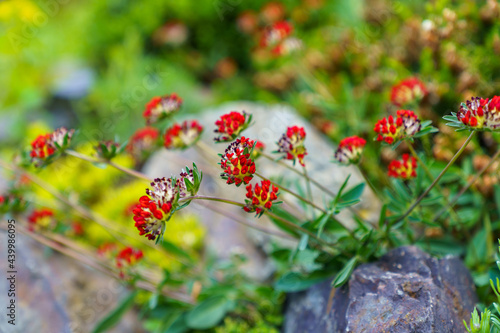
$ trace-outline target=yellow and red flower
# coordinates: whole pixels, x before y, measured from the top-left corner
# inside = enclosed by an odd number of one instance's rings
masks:
[[[143,257],[143,252],[139,249],[135,249],[129,246],[120,251],[117,255],[116,258],[116,263],[117,267],[121,269],[121,274],[120,274],[122,277],[123,270],[132,266],[136,265],[138,261],[140,261]]]
[[[485,99],[477,97],[474,97],[464,103],[462,103],[457,114],[457,119],[466,126],[473,129],[480,130],[497,131],[500,127],[500,96],[495,96],[490,99]]]
[[[41,135],[38,136],[31,144],[32,149],[30,153],[30,157],[32,158],[32,162],[34,162],[35,166],[40,166],[57,152],[66,149],[69,145],[71,139],[74,133],[74,130],[69,130],[69,132],[66,128],[62,127],[57,129],[52,133]]]
[[[417,102],[421,99],[427,94],[427,90],[424,84],[417,78],[413,77],[406,79],[397,84],[393,86],[391,93],[391,101],[394,105],[398,106],[402,106],[412,102]]]
[[[419,132],[421,128],[421,123],[417,116],[413,111],[405,110],[398,110],[396,119],[392,115],[387,118],[383,118],[376,123],[374,130],[378,134],[377,141],[384,141],[389,144],[393,144],[397,141],[413,136]]]
[[[184,149],[189,147],[193,145],[200,138],[203,128],[195,119],[190,121],[185,121],[181,124],[175,124],[171,127],[167,129],[165,136],[164,146],[168,149]]]
[[[140,235],[145,235],[149,240],[154,240],[159,236],[163,234],[165,224],[173,213],[178,207],[178,200],[190,196],[196,195],[202,178],[195,167],[196,176],[191,169],[186,168],[186,171],[181,173],[179,178],[157,178],[150,184],[151,188],[146,189],[146,195],[141,197],[138,203],[133,210],[135,226],[139,231]]]
[[[56,224],[56,221],[54,217],[54,213],[51,209],[47,208],[42,208],[40,209],[36,209],[32,212],[28,218],[28,230],[32,231],[45,230],[49,230],[54,228]]]
[[[143,115],[148,125],[155,123],[175,113],[179,110],[182,105],[183,100],[175,93],[171,93],[173,94],[162,96],[157,96],[152,98],[146,105]]]
[[[137,160],[141,160],[155,149],[157,145],[159,136],[159,132],[156,128],[150,127],[146,127],[136,131],[131,137],[128,144],[126,148],[127,152],[133,156]]]
[[[303,159],[307,154],[304,144],[306,133],[303,127],[294,126],[292,127],[288,127],[287,132],[284,134],[282,136],[278,142],[279,147],[277,152],[281,153],[285,153],[285,158],[288,160],[292,160],[294,164],[297,159],[301,165],[305,166]]]
[[[246,187],[247,192],[246,197],[246,204],[243,208],[245,211],[251,213],[255,211],[257,215],[261,215],[266,209],[268,210],[272,208],[273,202],[277,200],[278,196],[278,187],[272,185],[269,180],[262,180],[260,186],[256,183],[254,187],[250,184]]]
[[[416,177],[417,175],[416,171],[417,167],[417,163],[416,159],[408,154],[403,154],[402,160],[394,160],[389,164],[388,169],[388,175],[391,177],[405,179],[410,179]]]
[[[339,145],[334,157],[336,161],[340,163],[345,165],[354,164],[358,163],[361,157],[363,151],[366,144],[366,140],[357,136],[351,136],[344,139],[340,141]]]
[[[234,184],[239,187],[242,183],[247,184],[251,181],[256,170],[255,164],[251,157],[251,150],[254,145],[254,141],[244,137],[238,139],[229,145],[222,156],[221,163],[221,167],[224,172],[221,175],[222,178],[227,180],[227,184]]]
[[[219,134],[219,137],[214,138],[215,141],[220,142],[225,142],[234,140],[243,130],[247,128],[250,123],[252,116],[243,111],[242,113],[235,111],[230,112],[230,113],[222,115],[214,124],[218,127],[214,132]]]

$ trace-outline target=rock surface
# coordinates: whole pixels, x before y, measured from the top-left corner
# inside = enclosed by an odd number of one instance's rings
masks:
[[[439,259],[431,257],[417,247],[409,246],[392,250],[375,263],[361,265],[354,271],[348,284],[335,291],[331,304],[331,310],[328,312],[331,289],[329,280],[315,286],[304,292],[290,294],[284,327],[284,333],[363,332],[385,332],[389,333],[416,332],[420,333],[457,332],[465,332],[462,320],[468,320],[477,300],[474,283],[467,269],[458,258],[449,256]]]

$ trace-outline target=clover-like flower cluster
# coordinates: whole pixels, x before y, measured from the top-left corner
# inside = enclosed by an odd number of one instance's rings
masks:
[[[125,271],[129,270],[139,262],[143,258],[143,254],[142,250],[133,248],[129,246],[118,252],[116,256],[116,265],[120,270],[120,276],[122,279],[125,278]]]
[[[293,26],[289,22],[285,21],[279,21],[270,26],[264,30],[261,39],[260,43],[262,47],[276,46],[287,38],[293,31]]]
[[[188,121],[185,121],[181,124],[175,124],[171,127],[166,130],[164,145],[166,149],[184,149],[189,147],[193,145],[200,138],[203,128],[196,120],[192,120]]]
[[[176,178],[172,177],[167,179],[165,177],[156,179],[150,184],[150,188],[146,189],[146,195],[141,197],[138,203],[133,210],[135,226],[139,231],[140,235],[145,235],[149,240],[154,240],[163,234],[165,224],[179,207],[179,199],[185,198],[189,196],[194,196],[198,191],[202,176],[194,164],[194,169],[186,169],[186,171],[181,172],[180,177]]]
[[[255,212],[258,216],[262,215],[265,209],[269,210],[272,206],[274,201],[276,201],[278,197],[278,187],[273,186],[269,180],[262,180],[260,184],[256,184],[252,187],[251,183],[246,187],[247,193],[246,195],[247,199],[245,200],[246,204],[243,208],[245,211],[250,213]]]
[[[56,224],[56,219],[55,221],[54,213],[51,209],[47,208],[39,208],[41,209],[36,209],[32,212],[28,218],[28,230],[33,231],[45,230],[49,230],[54,228]]]
[[[255,164],[251,156],[251,152],[254,145],[254,141],[244,137],[237,139],[228,146],[223,155],[221,155],[221,167],[224,172],[220,175],[223,179],[227,180],[227,184],[234,184],[239,187],[242,183],[247,184],[251,181],[256,170]]]
[[[143,115],[148,125],[153,124],[170,116],[178,111],[182,105],[183,100],[175,93],[171,93],[173,94],[162,96],[157,96],[152,98],[146,105]]]
[[[242,113],[235,111],[230,112],[230,113],[222,115],[214,124],[218,127],[214,132],[219,134],[219,136],[213,139],[217,142],[226,142],[231,141],[237,138],[242,131],[246,129],[249,126],[252,116],[243,111]]]
[[[389,144],[393,144],[397,141],[413,136],[419,132],[421,128],[421,123],[417,116],[413,111],[407,110],[398,110],[396,119],[392,115],[387,118],[383,118],[376,123],[374,130],[378,134],[377,141],[384,141]]]
[[[334,156],[335,159],[338,163],[346,165],[358,163],[361,157],[363,151],[366,144],[366,140],[357,136],[351,136],[341,140],[337,149]]]
[[[284,158],[288,160],[292,160],[294,164],[297,159],[301,165],[305,166],[303,159],[307,154],[304,144],[306,133],[303,127],[293,126],[287,128],[287,132],[284,134],[282,136],[278,142],[279,147],[277,152],[285,154]]]
[[[38,136],[31,144],[32,149],[30,153],[30,156],[35,166],[37,167],[49,162],[51,158],[58,152],[61,152],[69,146],[71,139],[74,133],[73,129],[68,131],[66,128],[62,127],[57,129],[52,133],[41,135]]]
[[[145,127],[138,130],[132,135],[125,150],[137,160],[142,160],[144,156],[146,156],[153,151],[157,144],[160,133],[157,128],[151,127]]]
[[[461,104],[460,108],[457,114],[457,119],[470,129],[480,130],[497,131],[500,127],[500,96],[494,96],[493,99],[474,97]]]
[[[399,83],[392,88],[391,93],[391,102],[395,105],[400,107],[409,103],[417,102],[421,99],[427,94],[427,90],[424,84],[418,78],[412,77],[404,80]]]
[[[394,160],[389,164],[388,169],[388,175],[391,177],[405,179],[410,179],[416,177],[417,175],[416,171],[417,167],[417,163],[416,159],[412,156],[410,158],[409,154],[402,154],[402,160]]]

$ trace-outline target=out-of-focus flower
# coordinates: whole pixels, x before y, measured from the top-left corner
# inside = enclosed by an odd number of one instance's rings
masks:
[[[237,26],[239,30],[246,34],[250,34],[254,32],[256,30],[258,23],[258,17],[256,13],[253,11],[247,10],[240,13],[240,14],[237,19]]]
[[[427,90],[424,84],[418,78],[412,77],[408,78],[393,86],[391,93],[391,101],[394,105],[398,106],[402,106],[412,102],[417,102],[421,99],[427,94]]]
[[[150,153],[157,147],[159,132],[156,128],[150,127],[146,127],[136,131],[131,137],[127,146],[126,151],[130,154],[137,160],[141,160]]]
[[[302,41],[298,38],[294,37],[289,37],[287,38],[286,38],[281,42],[273,48],[271,52],[276,56],[281,56],[288,55],[302,49],[303,45]]]
[[[500,177],[499,172],[500,162],[494,161],[491,166],[487,168],[482,176],[473,184],[479,191],[484,197],[492,197],[494,194],[495,185],[497,187],[500,182]],[[491,157],[484,155],[473,155],[473,167],[475,172],[477,173],[488,165],[491,161]],[[469,178],[474,178],[471,174]]]
[[[410,179],[416,177],[417,162],[415,158],[411,157],[407,154],[403,154],[402,160],[394,160],[389,164],[388,169],[388,175],[391,177],[405,179]]]
[[[132,267],[138,263],[143,257],[143,252],[139,249],[135,249],[129,246],[119,252],[116,257],[116,265],[120,270],[120,277],[122,278],[125,276],[124,271]]]
[[[242,183],[247,184],[253,179],[253,175],[256,171],[255,164],[251,157],[251,150],[254,144],[254,141],[244,137],[238,139],[229,145],[222,156],[221,163],[221,167],[224,172],[221,175],[222,178],[227,180],[227,184],[234,184],[239,187]]]
[[[252,152],[251,157],[254,161],[256,159],[264,152],[265,148],[265,144],[262,142],[258,140],[256,140],[253,151]]]
[[[413,111],[405,110],[398,110],[396,119],[391,115],[386,119],[385,117],[377,122],[373,130],[378,134],[377,141],[384,141],[389,144],[391,144],[397,141],[413,136],[419,132],[421,128],[421,123],[417,116]]]
[[[235,111],[230,112],[230,113],[222,115],[214,124],[218,127],[214,132],[219,134],[219,136],[213,139],[218,142],[225,142],[234,140],[241,132],[249,126],[252,116],[243,111],[242,113]]]
[[[152,98],[146,105],[145,110],[143,113],[143,117],[145,118],[148,125],[155,123],[161,120],[166,118],[175,113],[179,110],[182,104],[182,99],[175,93],[174,93],[160,97],[158,96]]]
[[[101,158],[106,160],[110,160],[120,153],[121,153],[123,149],[120,145],[120,144],[111,140],[107,140],[109,141],[103,141],[99,142],[96,148],[97,156]]]
[[[275,23],[271,26],[265,29],[264,28],[260,42],[261,47],[271,47],[275,46],[280,43],[288,37],[290,36],[293,31],[293,26],[289,22],[285,21],[281,21]]]
[[[97,250],[97,254],[100,256],[105,256],[110,257],[117,249],[117,245],[114,243],[108,242],[100,245]]]
[[[181,124],[175,124],[171,127],[167,129],[165,136],[164,146],[168,149],[184,149],[189,147],[193,145],[200,138],[203,128],[195,119],[190,121],[185,121]]]
[[[51,157],[55,155],[57,152],[61,152],[69,146],[71,139],[74,133],[74,130],[69,130],[69,132],[66,128],[62,127],[57,129],[52,133],[50,134],[39,135],[31,144],[32,149],[30,153],[33,162],[37,167],[49,161]]]
[[[1,195],[0,196],[0,215],[9,212],[15,212],[17,213],[22,212],[26,209],[27,205],[27,202],[21,197],[19,193],[15,193],[14,190],[12,193],[8,193]]]
[[[165,44],[173,46],[179,46],[183,44],[187,40],[189,33],[187,26],[183,23],[179,21],[171,21],[166,23],[155,31],[153,35],[153,39],[155,43],[160,44]]]
[[[477,130],[497,131],[500,127],[500,96],[495,96],[490,99],[485,99],[477,97],[474,97],[464,103],[462,103],[457,114],[457,119],[469,128]]]
[[[272,208],[273,202],[277,200],[278,196],[278,187],[272,185],[269,180],[262,180],[260,186],[256,183],[254,187],[250,184],[246,187],[247,192],[246,197],[246,204],[243,208],[247,213],[256,212],[257,215],[261,215],[266,209],[268,210]]]
[[[181,173],[179,178],[156,178],[150,185],[152,187],[145,190],[147,195],[140,197],[139,202],[133,210],[135,225],[139,232],[151,240],[155,240],[158,236],[162,235],[165,224],[173,213],[178,207],[178,200],[197,193],[202,177],[194,164],[193,170],[187,169]]]
[[[28,230],[32,231],[45,230],[49,230],[55,227],[56,221],[54,217],[54,213],[51,209],[45,208],[35,209],[28,218]]]
[[[283,134],[278,143],[279,148],[277,152],[280,153],[285,153],[285,158],[288,160],[292,160],[294,164],[297,159],[301,165],[305,166],[303,159],[307,153],[304,143],[306,133],[303,127],[294,126],[292,127],[288,127],[287,132]]]
[[[80,222],[73,222],[71,226],[71,233],[76,236],[82,236],[84,233],[84,228],[82,223]]]
[[[269,2],[263,6],[260,12],[260,14],[264,22],[268,24],[276,22],[282,20],[285,16],[285,8],[283,4],[279,2],[275,1],[271,1],[273,2]]]
[[[337,151],[335,153],[335,160],[342,164],[348,165],[350,164],[354,164],[358,163],[361,157],[363,151],[366,144],[366,140],[357,136],[351,136],[344,139],[340,141]]]
[[[218,61],[215,66],[215,71],[216,75],[224,79],[226,79],[230,78],[234,76],[237,70],[237,66],[236,62],[233,58],[227,57]]]

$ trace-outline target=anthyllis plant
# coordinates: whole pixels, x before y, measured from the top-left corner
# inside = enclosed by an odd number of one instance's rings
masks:
[[[331,279],[333,287],[340,287],[347,282],[351,273],[358,264],[376,259],[390,248],[406,244],[431,244],[435,235],[454,234],[466,225],[454,208],[459,199],[487,168],[462,186],[450,185],[445,192],[438,183],[457,160],[478,131],[496,131],[500,124],[499,96],[489,99],[473,98],[460,106],[459,111],[443,118],[459,131],[469,131],[468,137],[446,165],[441,165],[428,155],[430,140],[424,138],[439,130],[419,115],[418,107],[414,110],[401,109],[385,115],[374,124],[372,135],[352,133],[340,141],[336,150],[331,152],[333,173],[346,166],[357,167],[371,188],[372,195],[382,204],[377,220],[370,219],[356,206],[361,200],[366,183],[349,184],[349,175],[337,191],[327,186],[325,181],[307,173],[308,153],[305,128],[299,124],[290,124],[276,140],[276,147],[270,155],[262,142],[244,135],[246,129],[253,125],[251,111],[232,111],[215,120],[212,129],[215,134],[213,140],[223,149],[218,155],[221,185],[238,187],[241,195],[229,198],[203,195],[203,172],[195,162],[174,175],[158,175],[152,180],[139,171],[114,163],[118,155],[129,154],[139,167],[150,154],[162,148],[170,150],[198,149],[210,157],[204,163],[211,162],[218,153],[203,143],[204,128],[211,125],[188,119],[179,124],[174,118],[181,112],[182,100],[176,93],[160,97],[155,97],[147,103],[143,115],[147,126],[138,130],[127,142],[107,141],[95,143],[95,157],[71,149],[74,130],[60,128],[52,133],[39,135],[27,150],[10,164],[2,162],[3,167],[25,177],[33,184],[44,187],[63,204],[71,207],[79,217],[112,228],[114,223],[85,208],[85,204],[47,187],[34,173],[53,163],[61,156],[72,156],[100,166],[107,165],[150,184],[130,207],[130,225],[136,228],[134,244],[101,244],[95,251],[96,257],[80,254],[71,241],[62,242],[57,233],[69,229],[56,217],[62,213],[53,208],[40,207],[31,209],[25,220],[24,227],[29,234],[62,252],[114,274],[134,288],[152,292],[149,308],[172,306],[171,299],[182,303],[180,314],[169,322],[195,329],[205,329],[217,325],[227,313],[244,317],[247,310],[252,309],[251,316],[255,322],[264,320],[270,327],[279,328],[279,321],[266,317],[266,309],[249,305],[248,300],[261,304],[271,297],[280,303],[280,292],[303,290],[324,279]],[[269,254],[277,264],[277,279],[272,288],[262,286],[239,275],[237,265],[216,269],[207,267],[208,273],[199,271],[188,259],[186,252],[166,243],[164,237],[169,231],[169,220],[194,202],[205,202],[204,206],[217,212],[225,212],[228,206],[238,206],[250,217],[270,219],[280,231],[271,231],[259,225],[259,220],[247,222],[228,212],[228,216],[248,226],[277,237],[295,240],[295,247],[288,247],[274,242]],[[159,272],[145,264],[149,260],[143,251],[136,248],[138,243],[177,255],[189,282],[184,283],[167,272]],[[424,84],[415,77],[394,86],[391,98],[395,106],[414,104],[427,93]],[[27,209],[23,199],[29,192],[15,181],[9,192],[0,197],[0,210],[20,217]],[[365,149],[389,149],[392,158],[386,165],[365,160]],[[272,162],[275,167],[291,171],[294,179],[272,178],[261,162],[262,158]],[[382,169],[384,188],[376,188],[364,172],[367,164]],[[274,45],[291,32],[283,25],[275,32],[266,32],[265,45]],[[338,214],[347,209],[353,218],[352,222],[340,219]],[[215,270],[224,271],[225,277],[218,276]],[[473,315],[473,327],[477,326],[477,316]],[[153,314],[151,322],[158,323]]]

